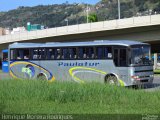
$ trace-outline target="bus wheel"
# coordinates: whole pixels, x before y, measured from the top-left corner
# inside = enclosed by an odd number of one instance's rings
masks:
[[[40,73],[37,77],[38,80],[47,80],[46,76],[42,73]]]
[[[107,84],[112,85],[118,85],[118,82],[116,77],[111,75],[107,76],[106,76],[105,80]]]

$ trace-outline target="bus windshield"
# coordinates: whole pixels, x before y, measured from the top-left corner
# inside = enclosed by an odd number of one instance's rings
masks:
[[[131,48],[131,52],[132,56],[131,54],[132,58],[131,63],[133,65],[150,65],[151,64],[150,57],[150,46],[135,46],[137,47],[133,47]]]

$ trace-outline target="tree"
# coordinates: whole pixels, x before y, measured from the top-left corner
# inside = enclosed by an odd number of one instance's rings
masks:
[[[96,14],[94,13],[93,13],[89,15],[88,18],[89,22],[97,22],[98,20],[98,18]]]

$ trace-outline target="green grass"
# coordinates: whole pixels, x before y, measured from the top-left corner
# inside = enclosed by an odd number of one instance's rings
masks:
[[[102,84],[98,83],[80,84],[68,82],[61,83],[57,82],[49,83],[45,81],[40,81],[18,80],[0,80],[0,112],[3,113],[34,114],[160,114],[160,91],[151,92],[147,92],[143,90],[137,90],[126,88],[113,86],[109,86]]]
[[[155,71],[154,69],[154,74],[160,74],[160,69],[156,69]]]

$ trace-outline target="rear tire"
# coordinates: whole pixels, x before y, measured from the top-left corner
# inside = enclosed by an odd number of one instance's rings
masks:
[[[107,76],[105,80],[107,84],[112,85],[118,85],[118,82],[116,77],[114,76],[110,76],[112,75],[108,76]]]

